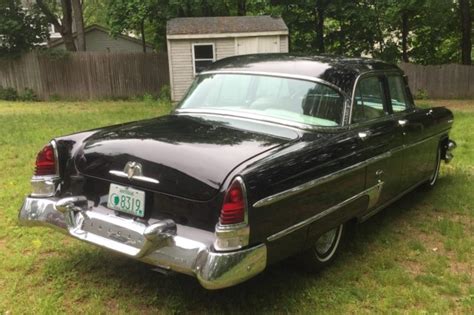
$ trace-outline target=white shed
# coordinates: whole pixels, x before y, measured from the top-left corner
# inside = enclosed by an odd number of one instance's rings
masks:
[[[172,101],[177,101],[181,99],[192,82],[196,74],[213,62],[217,60],[235,55],[262,53],[288,52],[288,28],[282,19],[269,16],[234,16],[230,17],[212,17],[176,18],[169,20],[167,24],[167,39],[171,92]]]

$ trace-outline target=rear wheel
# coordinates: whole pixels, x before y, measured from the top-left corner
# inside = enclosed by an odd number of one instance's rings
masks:
[[[340,248],[341,243],[345,230],[345,226],[346,225],[342,224],[326,232],[319,237],[311,246],[309,250],[305,253],[304,258],[305,265],[309,271],[318,270],[330,264],[335,258]]]

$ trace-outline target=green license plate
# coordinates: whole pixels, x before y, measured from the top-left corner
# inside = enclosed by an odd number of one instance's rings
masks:
[[[143,217],[145,212],[145,192],[128,187],[114,184],[110,184],[108,201],[107,206],[109,208],[118,211],[134,215],[134,216]]]

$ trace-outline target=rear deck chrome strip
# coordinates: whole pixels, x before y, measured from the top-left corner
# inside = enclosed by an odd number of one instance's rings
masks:
[[[160,182],[157,180],[156,179],[144,176],[133,176],[131,179],[128,174],[122,171],[112,170],[110,170],[109,173],[116,176],[124,178],[128,178],[134,181],[139,181],[151,183],[155,184],[159,184]]]

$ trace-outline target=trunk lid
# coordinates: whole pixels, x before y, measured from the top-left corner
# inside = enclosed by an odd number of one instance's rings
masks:
[[[272,149],[298,137],[297,132],[285,127],[273,126],[269,127],[258,123],[229,118],[223,119],[178,115],[169,115],[162,117],[101,129],[84,141],[82,148],[76,155],[75,162],[78,171],[84,175],[123,184],[194,200],[206,201],[215,196],[229,173],[241,163],[257,155]],[[123,171],[128,162],[140,163],[142,167],[142,176],[158,180],[159,183],[148,182],[120,177],[109,171]]]

